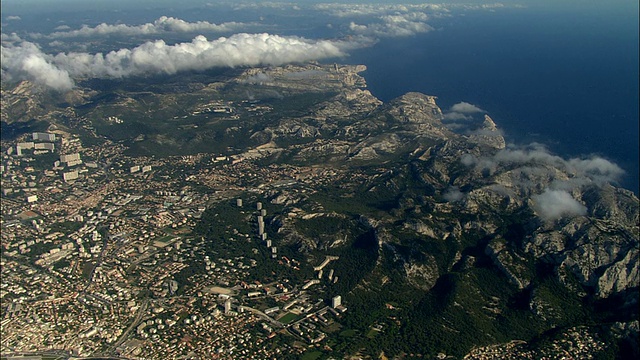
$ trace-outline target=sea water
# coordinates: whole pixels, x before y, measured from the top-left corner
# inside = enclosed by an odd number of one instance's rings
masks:
[[[364,63],[369,67],[364,75],[373,94],[386,101],[412,90],[438,96],[438,101],[443,110],[460,101],[466,101],[486,110],[504,132],[507,140],[516,144],[543,143],[556,154],[566,157],[584,157],[596,154],[615,162],[627,172],[619,185],[638,193],[638,100],[638,39],[637,14],[611,10],[603,12],[596,9],[525,8],[521,9],[505,9],[494,12],[470,12],[436,20],[431,23],[437,30],[413,37],[384,39],[374,46],[353,52],[347,60],[352,63]]]

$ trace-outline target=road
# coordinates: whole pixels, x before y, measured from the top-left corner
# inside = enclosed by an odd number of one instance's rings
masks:
[[[143,300],[141,305],[138,309],[135,318],[129,326],[122,334],[116,342],[110,347],[109,352],[113,352],[127,339],[130,332],[138,325],[144,314],[145,314],[149,304],[149,299]]]

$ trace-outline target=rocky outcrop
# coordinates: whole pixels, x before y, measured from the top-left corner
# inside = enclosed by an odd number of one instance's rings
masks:
[[[504,239],[495,239],[489,243],[485,249],[485,253],[490,256],[494,263],[505,275],[508,279],[510,283],[517,287],[521,290],[529,286],[533,274],[530,270],[530,264],[526,264],[527,260],[521,256],[507,248]]]
[[[349,89],[339,94],[332,99],[324,102],[318,105],[311,111],[316,119],[350,119],[356,116],[364,116],[378,108],[383,103],[371,94],[369,90],[364,90],[358,88],[354,89]]]
[[[434,258],[430,255],[421,263],[405,263],[403,267],[405,272],[405,275],[409,283],[416,288],[424,291],[428,291],[435,285],[437,280],[440,275],[438,271],[437,264]]]
[[[587,205],[590,216],[600,219],[606,219],[620,223],[630,227],[638,226],[640,222],[638,207],[639,207],[638,198],[631,192],[621,188],[617,188],[609,184],[603,184],[600,186],[591,186],[585,189],[580,196],[582,201]]]
[[[276,87],[293,90],[317,92],[332,90],[343,90],[346,88],[355,88],[366,87],[366,80],[358,74],[366,70],[366,66],[362,65],[326,65],[312,62],[302,65],[288,65],[280,67],[255,68],[247,69],[239,76],[234,81],[238,83]]]
[[[502,133],[497,127],[494,121],[487,115],[484,116],[484,121],[481,128],[473,132],[469,137],[470,142],[478,144],[483,145],[496,149],[503,149],[506,147],[506,143],[502,135]]]
[[[391,101],[388,105],[388,113],[396,121],[403,123],[411,123],[430,124],[437,127],[444,127],[441,121],[443,117],[442,111],[436,104],[436,97],[414,92],[411,92]]]
[[[559,229],[554,228],[540,229],[536,231],[525,246],[526,251],[541,259],[558,267],[562,267],[568,270],[584,285],[594,288],[598,297],[603,298],[615,293],[639,286],[638,263],[638,242],[637,235],[614,223],[581,217],[569,221],[566,225]]]
[[[48,111],[43,100],[43,91],[34,84],[28,81],[22,81],[12,88],[6,89],[3,88],[1,94],[1,104],[0,108],[2,120],[8,123],[26,121],[46,115]]]

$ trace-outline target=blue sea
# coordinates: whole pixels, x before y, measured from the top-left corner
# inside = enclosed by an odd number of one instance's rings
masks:
[[[383,40],[375,46],[352,53],[347,62],[367,64],[368,70],[364,73],[371,92],[385,102],[411,90],[438,96],[439,107],[445,109],[460,101],[472,103],[487,111],[504,132],[508,141],[516,144],[543,143],[553,152],[564,157],[586,156],[596,154],[615,162],[628,173],[619,184],[638,193],[639,156],[638,13],[615,9],[603,10],[597,7],[574,8],[541,8],[503,9],[496,12],[471,12],[430,22],[437,30],[414,37]]]

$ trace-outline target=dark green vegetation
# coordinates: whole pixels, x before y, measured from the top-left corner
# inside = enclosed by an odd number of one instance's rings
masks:
[[[5,141],[13,140],[24,134],[41,131],[46,131],[49,125],[48,122],[32,119],[26,122],[13,122],[9,123],[4,121],[0,121],[0,138]]]
[[[357,90],[351,81],[343,87],[351,100],[341,100],[340,88],[287,82],[281,77],[280,87],[270,84],[253,84],[237,78],[241,70],[186,74],[160,79],[134,79],[86,84],[96,89],[82,105],[73,106],[78,117],[62,119],[65,126],[76,128],[85,142],[115,141],[127,145],[129,154],[178,155],[206,152],[212,156],[241,154],[260,145],[281,148],[259,159],[247,158],[235,165],[228,161],[216,163],[214,168],[235,181],[233,191],[245,202],[240,208],[233,198],[209,204],[186,243],[195,259],[206,256],[219,265],[229,261],[241,266],[245,282],[285,282],[293,294],[320,273],[313,269],[330,256],[335,257],[324,269],[319,283],[305,290],[310,299],[329,302],[339,294],[348,310],[323,329],[328,338],[302,356],[306,358],[340,358],[355,354],[372,358],[410,354],[433,358],[442,353],[460,358],[474,348],[524,339],[523,352],[552,348],[577,326],[597,333],[608,347],[591,355],[606,359],[637,350],[637,341],[616,332],[616,321],[626,326],[638,319],[637,290],[624,278],[624,290],[607,293],[598,288],[601,282],[611,284],[619,279],[606,271],[637,268],[637,261],[621,261],[638,253],[627,250],[637,245],[637,199],[610,188],[573,188],[571,196],[594,212],[586,216],[568,217],[546,225],[534,210],[535,195],[549,188],[592,180],[539,159],[533,153],[509,151],[490,128],[481,128],[484,138],[462,137],[446,127],[432,97],[412,94],[384,106]],[[207,156],[195,164],[188,162],[154,169],[156,178],[170,179],[174,175],[198,179],[211,166]],[[194,261],[175,276],[181,296],[207,277],[204,261]],[[277,257],[258,236],[258,200],[269,211],[264,220],[267,237],[277,248]],[[208,184],[184,180],[181,185],[203,193],[212,191]],[[79,226],[75,223],[57,223],[53,228],[66,234]],[[274,346],[287,342],[302,342],[283,333],[272,339]],[[491,164],[486,170],[467,164],[468,157]],[[259,310],[277,306],[276,299],[258,300]],[[526,160],[496,161],[502,151]],[[82,273],[89,279],[96,264],[86,264]],[[450,188],[459,190],[458,199],[448,196]],[[290,313],[281,322],[295,321],[297,315]],[[48,251],[48,245],[41,245],[38,251]],[[340,77],[328,70],[327,77]]]
[[[67,235],[76,231],[82,227],[83,223],[82,222],[72,221],[63,221],[65,222],[60,222],[52,224],[50,228],[52,232],[61,232],[66,235]]]
[[[129,147],[128,153],[132,155],[153,155],[157,156],[184,155],[204,152],[225,154],[261,144],[263,139],[250,137],[255,133],[261,131],[285,117],[303,117],[313,105],[321,102],[336,94],[331,92],[284,91],[280,88],[260,87],[230,80],[239,75],[242,70],[217,70],[200,73],[183,74],[155,79],[132,79],[102,82],[90,81],[85,84],[101,91],[86,102],[75,107],[76,115],[89,121],[84,127],[83,140],[92,142],[104,138],[123,143]]]
[[[490,238],[471,232],[463,233],[461,238],[435,239],[395,225],[390,230],[394,240],[380,247],[378,263],[373,269],[366,269],[364,278],[355,280],[360,285],[346,283],[346,288],[350,290],[345,301],[349,308],[343,325],[356,331],[351,331],[348,342],[338,336],[334,350],[339,354],[344,351],[350,353],[358,349],[373,357],[383,351],[388,355],[411,353],[435,355],[440,351],[460,358],[475,346],[503,343],[516,339],[529,340],[546,339],[548,331],[568,328],[577,325],[595,326],[599,323],[615,320],[598,310],[590,296],[582,298],[559,282],[553,271],[544,261],[525,260],[520,264],[524,278],[534,279],[530,286],[521,290],[510,283],[485,250],[491,239],[508,238],[514,250],[523,222],[531,220],[532,215],[525,213],[500,217],[501,228]],[[384,198],[368,202],[370,195],[356,192],[353,196],[356,206],[345,211],[363,210],[369,204],[369,212],[385,203],[391,213],[408,213],[405,207],[407,194],[395,194],[400,200],[394,203]],[[411,281],[406,269],[409,264],[425,265],[437,280],[431,289],[422,289]],[[542,317],[534,314],[531,303],[542,303],[549,312]],[[445,223],[450,216],[429,212],[436,217],[433,223]],[[372,336],[371,327],[381,326],[380,336]],[[618,353],[613,343],[606,353]],[[352,265],[352,271],[357,272],[364,266]],[[404,216],[396,225],[400,225],[412,216]],[[462,260],[455,261],[455,253],[462,254]],[[635,316],[632,312],[623,318],[627,321]],[[530,257],[515,249],[524,260]],[[351,198],[341,204],[349,208]]]
[[[272,259],[270,249],[257,237],[257,218],[258,212],[254,210],[255,206],[248,205],[246,199],[244,207],[237,207],[234,200],[220,203],[206,210],[201,221],[194,230],[194,234],[201,237],[207,254],[214,260],[223,257],[228,259],[243,258],[256,260],[256,266],[250,269],[251,278],[266,283],[282,278],[288,278],[298,285],[302,285],[304,281],[312,276],[312,269],[311,265],[300,267],[299,270],[279,265],[277,260],[284,256],[293,259],[299,259],[300,254],[296,246],[281,246],[281,239],[270,222],[270,215],[265,220],[265,230],[269,237],[278,247],[278,259]]]
[[[285,324],[291,323],[299,318],[300,317],[292,313],[287,313],[279,319],[279,321]]]
[[[251,204],[240,209],[228,201],[208,209],[195,232],[205,238],[210,252],[230,257],[251,255],[260,264],[252,271],[256,278],[268,281],[279,277],[292,278],[300,284],[313,277],[310,267],[319,264],[326,255],[340,256],[325,269],[333,269],[339,281],[313,293],[327,300],[341,294],[348,309],[341,323],[345,330],[332,333],[328,343],[333,350],[320,354],[316,351],[305,353],[309,357],[340,356],[357,352],[375,357],[383,351],[388,355],[410,353],[434,356],[441,352],[458,357],[465,355],[474,347],[518,340],[532,341],[531,348],[548,345],[555,333],[579,325],[594,327],[601,323],[632,319],[634,314],[623,315],[603,312],[592,296],[579,296],[558,280],[555,269],[542,259],[536,260],[518,248],[523,236],[523,225],[535,219],[529,211],[519,210],[504,214],[439,213],[425,198],[432,189],[411,176],[411,166],[396,168],[393,175],[375,177],[369,182],[352,184],[348,187],[335,185],[320,189],[298,205],[307,210],[320,209],[331,212],[306,219],[288,219],[278,210],[265,219],[269,235],[287,257],[305,260],[299,272],[275,263],[255,237],[255,213]],[[488,235],[471,230],[442,239],[423,234],[406,225],[419,220],[433,228],[450,229],[459,221],[489,221],[500,225],[494,234]],[[520,278],[531,279],[531,284],[522,290],[515,286],[487,253],[486,247],[504,243],[509,250]],[[614,341],[601,356],[606,359],[628,345]],[[373,229],[363,220],[373,216],[385,218],[387,225]],[[425,269],[420,275],[412,273],[412,267]],[[361,168],[363,172],[372,174],[380,169]],[[235,233],[249,234],[249,239]]]
[[[303,355],[301,359],[304,360],[315,360],[321,357],[322,356],[322,352],[318,351],[308,351]]]
[[[39,242],[34,244],[29,255],[30,256],[35,259],[39,256],[43,254],[48,252],[53,249],[56,248],[56,244],[52,242]]]

